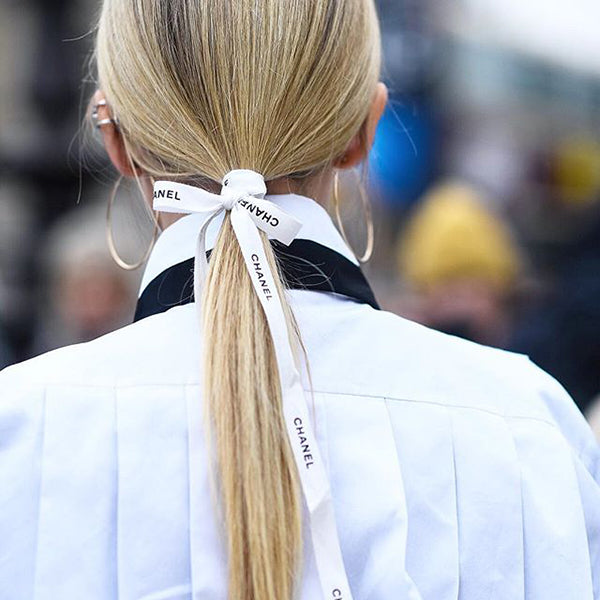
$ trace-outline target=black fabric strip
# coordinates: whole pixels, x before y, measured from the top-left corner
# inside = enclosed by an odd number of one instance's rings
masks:
[[[310,240],[296,239],[288,247],[275,241],[272,243],[284,277],[286,286],[290,289],[331,292],[343,295],[362,303],[367,304],[378,310],[379,306],[369,285],[360,268],[345,257],[329,248]],[[192,258],[167,269],[150,282],[142,294],[137,305],[134,321],[164,312],[173,307],[187,304],[193,302],[194,259]],[[206,255],[210,257],[210,250]]]

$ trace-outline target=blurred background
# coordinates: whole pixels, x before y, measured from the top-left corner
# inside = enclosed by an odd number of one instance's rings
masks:
[[[600,72],[600,4],[595,0],[503,0],[456,0],[442,3],[431,0],[378,0],[384,37],[385,75],[392,97],[380,128],[368,168],[367,193],[373,204],[377,251],[365,269],[383,308],[438,329],[482,343],[524,353],[564,385],[591,421],[600,421],[597,399],[600,394]],[[2,0],[0,14],[0,368],[62,345],[88,340],[131,322],[141,272],[125,273],[112,263],[105,241],[106,205],[116,178],[84,120],[95,82],[89,60],[99,2],[90,0]],[[152,224],[134,188],[121,187],[115,197],[114,236],[121,255],[135,263],[152,239]],[[346,218],[357,253],[361,254],[365,235],[357,175],[344,179]]]

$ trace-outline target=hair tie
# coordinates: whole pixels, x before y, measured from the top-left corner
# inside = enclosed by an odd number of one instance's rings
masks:
[[[235,170],[228,173],[223,179],[221,192],[221,196],[225,199],[223,203],[224,210],[232,210],[235,203],[240,201],[249,196],[253,198],[264,199],[267,191],[265,182],[262,175],[252,170]]]

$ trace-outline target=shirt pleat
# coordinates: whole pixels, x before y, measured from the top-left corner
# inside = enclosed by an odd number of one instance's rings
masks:
[[[114,512],[113,525],[115,533],[113,537],[113,551],[114,559],[113,566],[115,577],[113,593],[115,600],[121,600],[120,587],[120,576],[119,543],[120,537],[118,508],[119,510],[119,456],[118,452],[119,448],[118,441],[118,397],[116,385],[111,391],[112,395],[113,417],[113,441],[114,463],[113,474],[114,488],[113,500]]]
[[[515,463],[518,467],[519,487],[519,493],[515,500],[520,506],[519,512],[515,517],[520,523],[520,547],[517,551],[520,561],[520,569],[515,572],[515,576],[518,580],[520,589],[519,595],[515,597],[515,600],[527,600],[525,585],[525,573],[526,567],[525,562],[526,558],[525,553],[525,541],[523,503],[523,476],[516,444],[510,422],[504,422],[510,437],[510,449],[511,455]],[[519,569],[519,565],[515,565],[515,569]]]
[[[461,567],[460,556],[461,548],[460,544],[461,538],[461,525],[459,515],[459,500],[458,485],[457,462],[457,456],[455,443],[455,439],[453,433],[453,421],[451,411],[449,408],[448,413],[448,430],[451,438],[452,464],[452,471],[454,487],[454,521],[456,524],[456,551],[457,559],[456,563],[457,581],[456,585],[457,591],[456,598],[460,598],[461,584]]]
[[[458,520],[459,524],[460,585],[458,599],[513,600],[523,597],[523,552],[520,489],[521,482],[519,466],[510,432],[501,416],[469,409],[453,408],[451,413],[453,442],[456,467]]]
[[[11,397],[3,390],[4,409],[0,421],[0,600],[6,600],[35,598],[33,587],[37,553],[42,454],[44,435],[45,395],[42,387],[33,391],[21,389]]]
[[[551,425],[530,420],[514,419],[511,424],[521,467],[523,502],[525,569],[525,598],[542,598],[546,600],[594,600],[590,571],[588,542],[578,483],[569,448],[561,435]]]
[[[408,524],[406,565],[424,600],[455,600],[458,596],[458,531],[452,441],[449,416],[445,407],[416,402],[388,401],[387,404],[393,428],[406,494]]]
[[[82,590],[86,589],[86,600],[103,600],[113,595],[116,575],[114,569],[114,464],[114,414],[111,394],[104,388],[51,387],[46,392],[46,403],[39,513],[38,540],[34,589],[34,600],[49,600],[79,598]]]
[[[582,508],[587,526],[588,536],[587,534],[589,557],[589,569],[591,573],[593,592],[593,596],[595,600],[600,599],[600,569],[597,568],[600,563],[600,488],[589,472],[578,457],[573,456],[573,463],[579,486]]]
[[[119,596],[121,600],[139,600],[156,593],[189,584],[189,547],[181,541],[188,539],[188,491],[185,467],[187,462],[186,415],[185,399],[181,389],[167,386],[138,386],[119,388],[117,400],[118,424],[118,526]]]
[[[421,600],[421,596],[406,570],[407,511],[404,486],[388,412],[384,399],[366,401],[352,396],[338,397],[327,397],[324,410],[324,400],[316,395],[317,420],[326,419],[328,436],[331,481],[337,524],[352,523],[351,527],[338,527],[347,572],[354,597],[363,600]]]
[[[187,492],[189,500],[188,512],[189,518],[189,531],[188,535],[191,579],[194,600],[227,598],[227,563],[219,528],[215,497],[216,491],[211,484],[210,477],[209,458],[205,441],[201,390],[200,386],[186,386],[185,391],[188,454],[187,467]]]

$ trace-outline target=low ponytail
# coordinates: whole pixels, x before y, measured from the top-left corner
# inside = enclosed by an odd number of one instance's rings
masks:
[[[116,117],[135,166],[153,178],[216,188],[229,169],[249,169],[261,174],[268,181],[321,172],[345,151],[366,120],[380,73],[380,37],[374,0],[103,0],[96,51],[100,84]],[[284,422],[278,369],[269,327],[227,216],[212,256],[203,295],[205,402],[212,445],[215,449],[229,556],[230,600],[291,600],[300,566],[302,519],[299,479]],[[293,319],[280,280],[277,284],[290,332],[294,332]],[[276,280],[278,274],[272,249],[263,236],[266,254]]]
[[[298,476],[283,417],[282,396],[275,352],[266,318],[252,283],[228,215],[211,258],[203,300],[205,408],[219,469],[220,497],[227,537],[229,564],[229,600],[288,600],[292,598],[302,549],[302,515]],[[293,323],[270,243],[263,240],[288,321],[289,330],[293,332]]]

